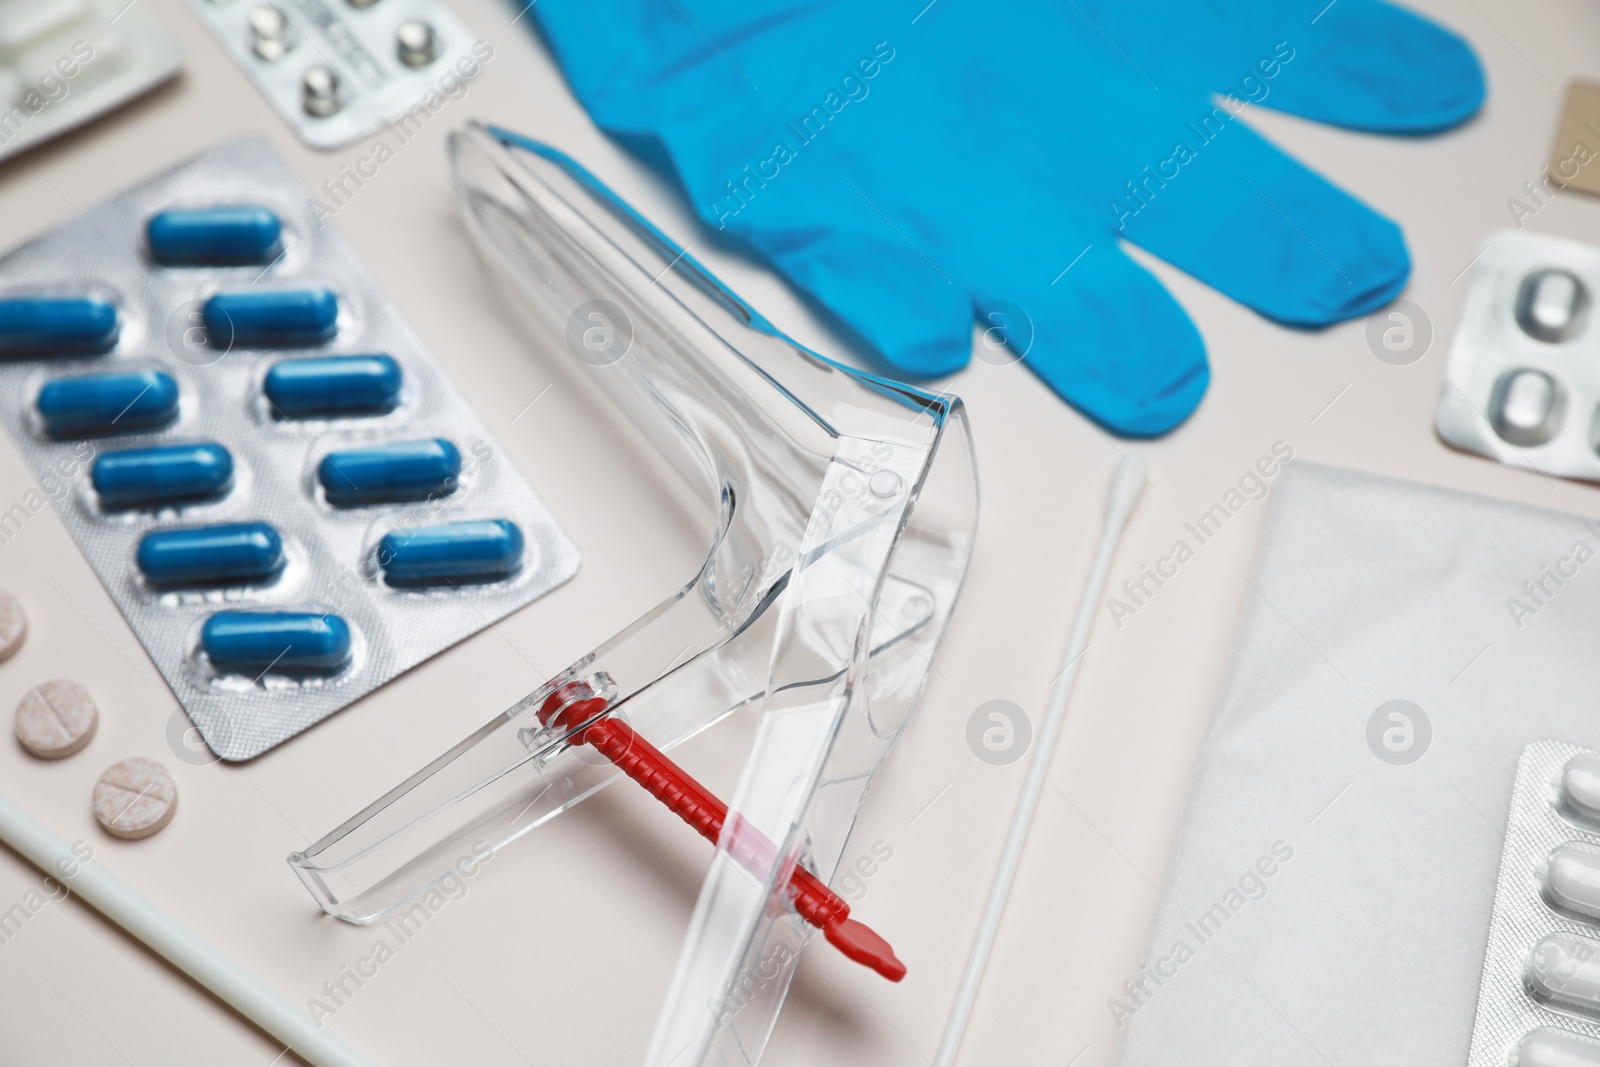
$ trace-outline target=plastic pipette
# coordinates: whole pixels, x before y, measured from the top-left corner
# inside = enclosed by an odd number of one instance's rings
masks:
[[[573,730],[591,718],[595,720],[570,737],[571,743],[590,745],[712,843],[726,848],[737,862],[758,875],[769,869],[777,851],[766,837],[734,816],[734,827],[725,842],[722,835],[728,819],[728,808],[678,765],[616,717],[595,718],[605,710],[608,701],[596,695],[582,682],[561,686],[546,699],[539,713],[540,721],[552,729]],[[824,933],[826,939],[847,957],[898,983],[907,971],[886,940],[864,924],[849,917],[849,905],[803,867],[796,865],[788,882],[790,899],[801,918]]]

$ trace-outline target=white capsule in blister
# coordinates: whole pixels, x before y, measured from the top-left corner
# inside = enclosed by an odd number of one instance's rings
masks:
[[[433,62],[438,53],[438,40],[431,26],[425,22],[418,20],[411,20],[401,25],[397,31],[397,56],[406,66],[416,68],[424,67]]]
[[[1464,1067],[1600,1067],[1600,837],[1580,814],[1581,808],[1600,814],[1600,753],[1552,740],[1529,743],[1521,755],[1512,792],[1469,1055]]]
[[[1550,1027],[1540,1027],[1526,1034],[1518,1044],[1512,1058],[1511,1067],[1600,1067],[1600,1043],[1586,1037]]]
[[[1568,761],[1562,772],[1560,788],[1560,800],[1563,807],[1575,814],[1587,819],[1600,821],[1600,754],[1582,754]]]
[[[303,107],[307,114],[318,117],[327,117],[338,111],[340,107],[338,75],[330,67],[316,64],[305,71],[302,80]]]
[[[1491,401],[1491,420],[1498,434],[1512,444],[1526,447],[1542,444],[1550,440],[1560,428],[1563,415],[1560,390],[1550,375],[1538,370],[1523,368],[1507,372],[1496,384]]]
[[[0,50],[18,51],[46,36],[70,28],[71,23],[90,15],[89,5],[83,0],[61,0],[55,3],[7,4],[4,21],[0,21]]]
[[[1556,847],[1544,861],[1541,871],[1542,891],[1548,903],[1555,909],[1590,919],[1600,919],[1600,850],[1572,841]]]
[[[1566,270],[1550,269],[1531,274],[1523,283],[1518,297],[1516,314],[1518,323],[1527,334],[1539,340],[1552,343],[1565,340],[1574,334],[1587,301],[1585,289],[1576,276]]]
[[[274,62],[281,58],[293,47],[294,41],[292,31],[283,12],[278,8],[269,4],[265,4],[252,9],[249,17],[253,50],[262,60]]]
[[[1555,932],[1540,940],[1529,953],[1525,973],[1525,980],[1529,994],[1542,1003],[1600,1018],[1600,941],[1565,932]]]

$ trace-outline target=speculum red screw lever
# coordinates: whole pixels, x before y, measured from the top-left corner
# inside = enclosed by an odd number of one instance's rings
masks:
[[[666,755],[616,717],[599,718],[570,739],[572,743],[590,745],[713,844],[719,843],[728,814],[727,807]],[[789,881],[789,894],[799,917],[822,931],[829,942],[850,959],[872,969],[892,981],[899,982],[908,972],[887,941],[866,925],[849,917],[849,905],[807,870],[797,865]],[[537,717],[543,725],[566,732],[603,712],[608,704],[583,682],[570,682],[556,689],[543,703]],[[739,827],[730,844],[730,854],[747,869],[759,874],[768,868],[776,848],[752,827]]]

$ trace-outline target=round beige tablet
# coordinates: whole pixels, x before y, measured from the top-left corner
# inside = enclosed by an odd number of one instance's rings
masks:
[[[96,819],[109,834],[124,839],[140,839],[156,833],[170,822],[177,803],[176,785],[162,764],[146,758],[134,757],[115,764],[102,774],[93,791],[93,808]]]
[[[23,747],[34,756],[46,759],[59,759],[77,752],[86,746],[95,733],[98,719],[96,707],[89,693],[78,683],[68,680],[53,680],[41,684],[26,693],[16,708],[14,723],[15,733]]]
[[[21,646],[27,633],[27,621],[20,602],[10,593],[0,590],[0,662],[10,658]]]

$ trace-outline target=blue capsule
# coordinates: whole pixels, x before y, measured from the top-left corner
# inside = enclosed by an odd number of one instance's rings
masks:
[[[518,526],[508,519],[445,523],[427,527],[394,530],[382,537],[377,550],[377,558],[386,580],[393,585],[420,585],[491,581],[507,577],[520,567],[524,549],[524,538]]]
[[[281,222],[275,213],[260,207],[237,206],[160,212],[148,220],[146,231],[151,257],[163,266],[229,266],[270,264],[282,253]]]
[[[391,411],[398,405],[403,377],[398,363],[387,354],[317,357],[280,361],[271,367],[264,379],[263,390],[277,417],[292,419],[321,416],[378,415]]]
[[[161,586],[259,582],[274,576],[283,565],[283,548],[280,534],[266,522],[215,525],[196,528],[153,531],[143,537],[137,550],[136,563],[149,584]]]
[[[48,381],[39,391],[36,406],[48,432],[54,436],[98,436],[154,429],[170,423],[178,414],[179,391],[176,381],[163,371],[117,372],[59,378]]]
[[[319,463],[318,476],[329,504],[340,505],[417,500],[454,493],[461,468],[460,451],[445,438],[391,443],[371,448],[330,453]]]
[[[91,468],[91,481],[102,507],[110,510],[140,507],[152,507],[185,501],[202,500],[221,495],[230,484],[234,466],[231,453],[219,443],[201,443],[124,450],[100,454]]]
[[[222,611],[210,616],[202,627],[200,646],[218,673],[273,673],[295,675],[336,673],[351,660],[351,629],[341,616],[329,613]]]
[[[291,290],[241,290],[218,293],[207,299],[201,311],[209,346],[225,349],[233,345],[266,346],[316,345],[331,339],[337,330],[338,301],[333,292],[324,288]]]
[[[0,299],[0,355],[33,354],[93,354],[107,351],[115,344],[120,329],[117,308],[109,302],[93,298],[24,297]]]

